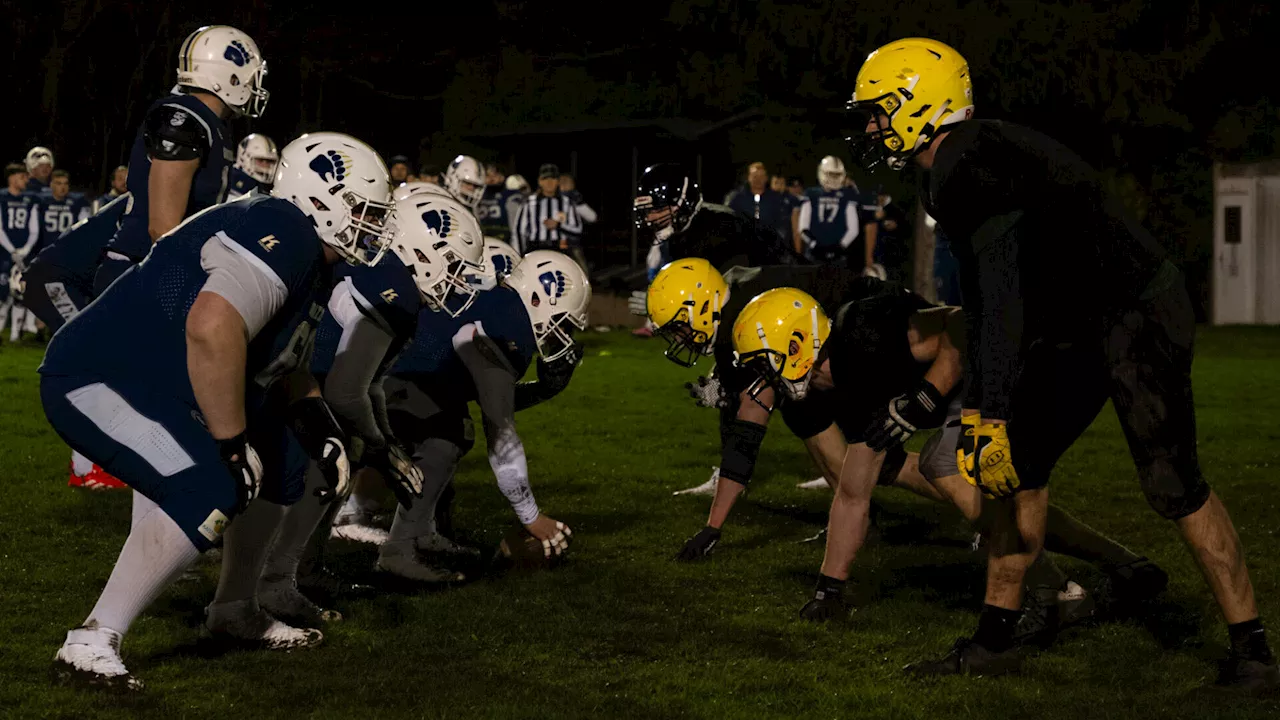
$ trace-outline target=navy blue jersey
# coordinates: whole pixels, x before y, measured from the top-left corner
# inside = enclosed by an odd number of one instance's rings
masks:
[[[51,192],[48,184],[39,180],[33,175],[29,175],[25,191],[34,195],[48,194]]]
[[[730,194],[727,205],[734,210],[756,220],[760,225],[772,229],[782,238],[789,238],[791,231],[790,227],[791,207],[782,194],[767,188],[757,198],[752,192],[750,186],[742,186]]]
[[[806,189],[804,204],[808,209],[807,214],[803,208],[800,226],[809,248],[828,249],[848,246],[859,233],[861,225],[858,214],[860,207],[858,192],[853,188],[842,188],[832,191],[817,187]]]
[[[91,213],[96,213],[115,199],[121,195],[117,194],[113,190],[104,194],[93,201],[91,209]]]
[[[73,226],[65,233],[51,242],[42,243],[42,249],[34,260],[29,259],[27,263],[37,262],[59,268],[56,276],[76,282],[87,292],[91,290],[94,276],[104,248],[116,232],[127,208],[131,196],[126,193],[103,206],[99,211]]]
[[[33,255],[69,230],[77,223],[90,217],[89,203],[81,193],[70,193],[61,200],[56,200],[51,194],[41,197],[39,203],[40,225],[39,237],[35,248],[30,251]]]
[[[239,168],[233,166],[229,172],[227,199],[234,199],[249,193],[256,189],[261,189],[264,193],[269,191],[270,186],[260,182]]]
[[[511,199],[519,196],[520,192],[507,189],[502,185],[491,185],[486,187],[481,201],[475,212],[484,235],[493,237],[510,242],[511,226],[512,219],[508,212],[508,206]]]
[[[393,339],[376,377],[380,377],[387,372],[413,335],[417,326],[419,312],[432,312],[422,308],[421,296],[411,274],[395,254],[387,253],[376,267],[341,265],[334,272],[335,287],[345,284],[360,312],[388,333]],[[326,312],[317,333],[314,353],[309,367],[314,374],[326,374],[331,370],[343,329],[330,312]]]
[[[200,262],[204,243],[219,242],[252,262],[282,285],[287,293],[285,302],[249,344],[246,365],[246,409],[259,407],[265,390],[275,379],[299,367],[309,356],[316,326],[321,318],[332,280],[323,259],[322,244],[309,220],[289,201],[261,196],[213,207],[188,219],[160,242],[143,262],[127,271],[99,297],[59,330],[49,345],[40,370],[41,374],[96,377],[108,382],[143,383],[154,392],[172,396],[197,409],[187,370],[186,317],[208,277]]]
[[[130,157],[127,185],[133,201],[108,249],[139,262],[152,248],[152,239],[149,233],[149,174],[152,158],[171,160],[199,159],[200,163],[191,185],[184,215],[188,217],[225,199],[229,170],[234,157],[222,120],[200,100],[191,95],[175,94],[162,98],[151,105],[135,138]]]
[[[38,240],[40,226],[39,219],[39,199],[36,195],[26,192],[14,195],[5,190],[0,190],[0,248],[18,250],[23,250],[34,245]]]
[[[471,307],[458,318],[451,318],[446,314],[425,310],[419,313],[417,328],[412,342],[393,367],[391,374],[419,384],[441,406],[474,401],[478,396],[471,374],[453,348],[453,336],[465,326],[474,325],[497,345],[514,371],[516,379],[522,378],[536,355],[536,344],[528,314],[517,292],[505,286],[499,286],[494,289],[480,292]]]

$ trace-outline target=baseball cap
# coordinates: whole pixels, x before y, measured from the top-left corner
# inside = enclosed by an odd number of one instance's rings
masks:
[[[551,177],[556,177],[557,179],[560,175],[559,167],[554,164],[548,163],[541,165],[539,173],[539,179]]]

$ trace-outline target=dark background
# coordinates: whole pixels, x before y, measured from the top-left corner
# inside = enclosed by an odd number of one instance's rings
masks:
[[[812,184],[818,159],[826,153],[845,155],[841,109],[865,54],[884,42],[904,36],[929,35],[955,46],[972,65],[978,115],[1025,122],[1056,136],[1105,171],[1114,188],[1202,285],[1211,247],[1211,163],[1268,158],[1280,153],[1280,82],[1277,78],[1278,14],[1267,3],[1164,0],[1157,2],[797,2],[704,0],[616,4],[568,2],[350,3],[342,8],[260,0],[195,5],[89,0],[5,2],[0,3],[0,52],[6,54],[0,144],[6,162],[38,143],[50,146],[76,186],[101,193],[110,169],[125,159],[143,109],[173,84],[176,49],[187,34],[202,24],[233,24],[254,36],[268,61],[271,102],[263,120],[232,122],[233,136],[264,131],[282,145],[306,130],[342,130],[371,143],[385,156],[403,152],[423,163],[443,163],[460,151],[506,163],[532,180],[541,161],[576,168],[585,199],[601,211],[606,236],[627,234],[633,147],[639,164],[700,156],[707,196],[718,201],[751,161],[762,160],[773,173],[802,175]],[[854,173],[862,187],[883,184],[901,203],[912,203],[911,176],[864,177]]]

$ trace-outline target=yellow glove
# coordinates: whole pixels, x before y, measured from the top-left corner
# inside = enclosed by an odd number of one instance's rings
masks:
[[[961,476],[972,486],[978,487],[977,469],[975,465],[976,430],[980,423],[980,417],[977,413],[970,415],[961,416],[961,429],[957,444],[956,452],[957,464]]]
[[[989,497],[1011,497],[1019,486],[1020,481],[1012,463],[1012,455],[1006,425],[1000,424],[979,424],[975,429],[976,443],[976,454],[978,458],[977,477],[978,483],[985,495]]]

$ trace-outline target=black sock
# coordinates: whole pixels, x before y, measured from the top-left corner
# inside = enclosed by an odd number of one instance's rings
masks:
[[[847,581],[820,574],[815,591],[815,598],[819,600],[829,598],[839,600]]]
[[[1228,630],[1233,654],[1264,663],[1269,665],[1273,660],[1273,656],[1266,639],[1265,630],[1259,617],[1248,621],[1229,625]]]
[[[1010,610],[986,604],[980,616],[978,629],[973,638],[974,642],[993,652],[999,653],[1008,650],[1013,644],[1013,634],[1021,614],[1021,610]]]

